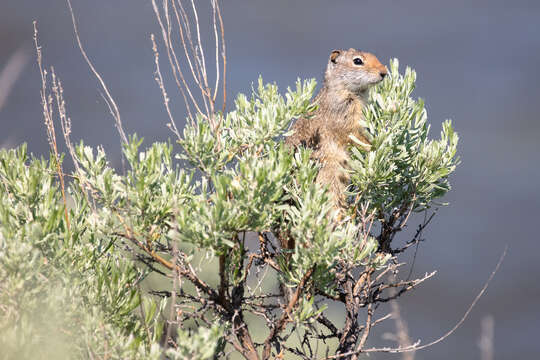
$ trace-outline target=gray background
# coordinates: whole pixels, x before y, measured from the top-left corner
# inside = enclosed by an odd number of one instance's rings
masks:
[[[414,272],[417,276],[436,268],[438,276],[402,298],[400,304],[412,338],[427,342],[442,335],[456,323],[488,277],[505,245],[509,244],[508,256],[490,288],[461,328],[444,342],[418,353],[415,359],[481,359],[478,345],[481,318],[491,314],[495,321],[495,359],[537,359],[540,348],[540,293],[538,252],[539,170],[540,37],[540,1],[490,1],[370,0],[342,1],[228,0],[222,2],[228,51],[228,95],[249,91],[251,83],[261,74],[266,81],[275,81],[281,89],[294,84],[295,78],[321,78],[328,54],[332,49],[354,47],[374,52],[386,65],[390,57],[398,57],[402,65],[410,65],[418,71],[417,96],[426,100],[433,136],[438,136],[441,121],[451,117],[461,137],[459,151],[463,162],[452,177],[453,189],[445,199],[452,205],[441,209],[426,233],[427,241],[420,246]],[[41,114],[39,92],[40,84],[32,50],[32,20],[38,20],[45,64],[53,65],[63,80],[75,141],[82,138],[91,145],[101,144],[118,158],[119,140],[105,104],[92,77],[75,44],[66,3],[62,0],[1,0],[0,5],[0,70],[19,47],[27,48],[29,59],[0,112],[0,146],[11,147],[26,141],[34,154],[46,154],[47,144]],[[138,0],[92,1],[74,0],[82,38],[88,53],[106,80],[119,105],[127,132],[142,134],[148,141],[172,137],[165,126],[166,118],[159,92],[153,78],[153,59],[148,34],[159,32],[149,1]],[[370,339],[371,345],[394,345],[382,337],[382,332],[393,329],[389,326],[380,328]],[[180,98],[173,95],[174,110],[178,119],[183,112]],[[375,359],[399,359],[401,355],[380,354]]]

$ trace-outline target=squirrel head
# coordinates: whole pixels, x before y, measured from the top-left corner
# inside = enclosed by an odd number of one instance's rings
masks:
[[[351,48],[348,50],[335,50],[331,52],[325,75],[325,85],[336,90],[345,90],[362,96],[368,90],[370,86],[381,81],[388,73],[387,69],[373,54]]]

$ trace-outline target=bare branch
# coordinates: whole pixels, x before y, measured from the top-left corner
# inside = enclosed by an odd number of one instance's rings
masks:
[[[226,67],[227,61],[226,52],[225,35],[223,21],[219,4],[219,0],[213,0],[213,3],[216,9],[220,25],[221,45],[221,52],[223,63],[223,101],[222,112],[225,113],[227,96],[226,89]],[[220,85],[216,83],[216,88]]]
[[[418,341],[408,347],[402,347],[394,348],[388,347],[363,349],[358,352],[354,351],[349,353],[341,354],[331,357],[327,359],[334,359],[352,355],[360,352],[365,353],[375,352],[394,353],[414,352],[430,347],[444,340],[456,331],[466,319],[478,301],[485,292],[488,286],[499,269],[507,253],[508,246],[506,246],[495,268],[482,288],[457,324],[445,334],[437,339],[419,347],[420,341]]]
[[[167,94],[164,84],[162,75],[160,70],[159,63],[159,54],[157,50],[157,47],[154,34],[151,34],[152,50],[153,50],[156,69],[155,74],[156,75],[155,79],[159,86],[162,93],[162,96],[164,101],[164,105],[170,121],[169,127],[177,137],[179,140],[181,137],[171,112],[169,104],[170,100]],[[189,116],[190,120],[192,117],[183,88],[180,88],[188,111]]]
[[[202,280],[198,278],[192,268],[184,268],[177,265],[176,268],[174,264],[158,255],[147,246],[140,241],[135,237],[128,232],[126,233],[117,233],[113,235],[122,237],[129,240],[138,247],[152,257],[155,261],[164,266],[168,269],[172,270],[176,269],[180,275],[184,276],[189,280],[199,289],[203,291],[213,300],[217,301],[219,297],[215,290],[207,284]]]
[[[111,114],[115,120],[115,124],[120,136],[123,143],[126,144],[127,142],[127,138],[123,129],[120,113],[118,107],[107,86],[103,79],[90,60],[85,51],[80,38],[78,28],[71,2],[71,0],[66,0],[68,5],[71,16],[74,32],[76,39],[78,45],[82,55],[92,72],[99,82],[104,93],[104,98],[110,110]]]
[[[202,42],[199,15],[195,1],[187,0],[189,5],[185,6],[182,0],[162,0],[160,9],[155,0],[152,0],[153,9],[159,24],[173,75],[177,85],[184,98],[191,123],[195,121],[190,109],[191,105],[195,108],[196,114],[207,120],[214,132],[218,132],[222,119],[221,115],[216,121],[215,107],[217,95],[219,91],[219,83],[223,77],[223,111],[225,110],[226,94],[226,53],[223,22],[219,5],[217,0],[209,0],[212,8],[211,19],[211,24],[214,40],[215,62],[216,71],[214,85],[214,89],[211,89],[206,65],[205,50]],[[175,50],[174,27],[178,28],[178,40],[181,46],[191,74],[193,82],[197,85],[200,91],[201,97],[198,101],[191,90],[182,70],[180,62]],[[174,15],[175,20],[171,21],[170,6]],[[223,71],[220,67],[220,54],[223,61]],[[192,24],[195,30],[192,34]]]
[[[197,46],[196,50],[198,50],[196,54],[196,58],[200,63],[201,67],[201,71],[205,85],[206,90],[208,91],[208,85],[207,78],[205,61],[204,50],[201,40],[200,33],[199,21],[198,16],[198,12],[194,2],[194,0],[191,0],[191,3],[195,22],[197,38],[197,42],[198,46]]]
[[[271,354],[271,344],[279,333],[283,328],[287,322],[287,320],[290,316],[290,314],[298,301],[301,294],[304,290],[306,283],[314,272],[315,267],[308,270],[299,283],[295,292],[291,298],[287,306],[283,312],[280,318],[272,329],[270,333],[264,342],[263,359],[269,359]]]
[[[37,22],[33,21],[34,31],[34,43],[36,51],[38,65],[41,77],[41,99],[43,110],[44,121],[46,126],[48,142],[52,153],[54,157],[54,161],[56,168],[61,191],[64,208],[64,216],[66,223],[67,229],[70,230],[70,220],[69,220],[67,203],[65,191],[64,175],[57,147],[57,143],[53,117],[53,100],[51,95],[47,96],[47,72],[43,69],[41,48],[38,42],[38,37]],[[54,94],[58,94],[58,89],[56,83],[56,76],[52,67],[52,85]]]
[[[212,99],[215,104],[217,94],[219,87],[220,74],[219,49],[219,37],[217,32],[216,13],[217,12],[216,7],[216,0],[211,0],[212,10],[212,22],[214,34],[215,46],[215,55],[216,77],[214,87],[214,93]]]
[[[168,15],[168,4],[165,0],[163,5],[166,11],[165,15],[167,23],[167,28],[163,23],[159,10],[154,0],[152,0],[152,3],[155,14],[162,32],[162,36],[167,52],[169,63],[176,83],[184,99],[189,118],[192,123],[194,120],[186,94],[187,93],[192,104],[198,113],[202,113],[186,81],[182,71],[172,43],[170,21]],[[182,27],[179,23],[181,36],[182,34]]]

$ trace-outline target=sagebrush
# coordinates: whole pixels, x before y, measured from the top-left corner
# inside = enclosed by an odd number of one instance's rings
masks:
[[[213,123],[200,114],[187,123],[176,142],[154,143],[144,148],[142,139],[132,135],[124,146],[125,172],[113,169],[103,149],[93,149],[80,143],[71,154],[76,166],[74,172],[64,177],[67,201],[63,201],[57,163],[62,158],[52,155],[50,160],[30,157],[24,147],[0,151],[0,341],[4,358],[30,358],[38,351],[50,358],[159,358],[190,359],[234,358],[240,354],[246,359],[293,358],[355,358],[362,352],[377,350],[365,346],[371,327],[382,320],[375,316],[376,305],[400,296],[433,274],[417,279],[398,279],[398,255],[417,242],[428,220],[420,224],[416,236],[396,244],[395,237],[416,212],[428,212],[450,188],[448,178],[458,163],[456,152],[458,138],[449,121],[443,123],[440,140],[431,140],[423,101],[412,98],[416,73],[408,68],[400,75],[397,60],[391,62],[389,76],[371,91],[364,121],[371,137],[371,151],[352,145],[351,184],[348,190],[348,216],[337,220],[325,189],[314,182],[318,169],[307,148],[294,151],[281,142],[293,120],[311,114],[315,80],[299,81],[282,96],[277,87],[259,80],[250,96],[238,95],[232,112],[215,112]],[[294,237],[295,250],[280,249],[278,236]],[[340,318],[328,316],[328,305],[340,308]],[[361,325],[358,318],[365,311],[367,320]]]

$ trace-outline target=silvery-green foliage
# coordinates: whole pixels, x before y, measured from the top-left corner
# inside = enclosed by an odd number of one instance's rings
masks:
[[[148,338],[144,326],[155,328],[158,336],[159,332],[155,317],[141,321],[135,312],[141,307],[150,309],[153,302],[148,300],[141,304],[141,295],[136,284],[144,274],[125,255],[111,247],[110,239],[101,236],[89,221],[88,204],[85,197],[73,190],[73,202],[69,212],[70,226],[66,222],[61,194],[55,179],[56,169],[55,162],[29,158],[24,145],[15,150],[0,150],[0,344],[2,359],[31,359],[38,355],[43,358],[68,359],[106,357],[112,359],[158,359],[160,354],[159,346],[155,346],[157,338]]]
[[[284,188],[291,180],[291,173],[290,169],[292,158],[290,152],[282,145],[276,144],[275,148],[269,148],[266,154],[256,157],[240,157],[234,166],[215,174],[209,178],[202,177],[201,193],[196,196],[195,200],[178,210],[177,220],[180,238],[184,241],[193,243],[208,247],[234,246],[232,239],[239,233],[243,231],[263,231],[270,230],[279,214],[277,209],[284,194]],[[211,189],[207,184],[212,183]]]
[[[370,151],[363,151],[360,146],[352,147],[351,176],[353,186],[351,192],[354,198],[369,204],[369,209],[375,211],[379,218],[391,213],[393,209],[413,206],[414,210],[426,209],[436,199],[444,195],[450,188],[448,177],[454,170],[459,161],[456,155],[458,136],[453,129],[449,119],[443,123],[440,141],[427,138],[430,127],[427,123],[427,114],[423,101],[412,99],[411,94],[415,87],[416,72],[408,67],[403,75],[398,72],[399,61],[395,59],[390,62],[390,75],[371,91],[368,105],[365,109],[365,125],[370,132],[372,145]]]
[[[237,97],[234,110],[222,118],[217,137],[206,121],[199,121],[193,125],[185,125],[184,138],[179,141],[185,151],[179,156],[202,170],[201,179],[198,183],[197,194],[187,206],[179,209],[176,220],[179,228],[178,237],[182,240],[218,250],[234,246],[234,236],[243,231],[270,231],[281,213],[282,198],[286,195],[285,190],[292,182],[292,154],[281,142],[281,136],[285,134],[291,120],[314,109],[310,102],[315,85],[314,81],[297,81],[296,90],[289,89],[284,98],[280,95],[276,85],[265,85],[260,78],[257,87],[249,100],[244,94]]]
[[[186,330],[179,328],[176,342],[179,347],[169,349],[165,352],[168,358],[176,360],[189,360],[196,359],[205,360],[214,359],[215,354],[221,350],[224,345],[223,338],[223,327],[215,323],[211,328],[199,327],[194,330],[192,329]]]
[[[317,308],[314,306],[314,302],[315,298],[313,297],[307,298],[303,297],[299,300],[298,309],[295,314],[294,321],[299,324],[304,323],[313,323],[317,317],[317,316],[321,314],[327,309],[327,305],[325,304]]]
[[[129,168],[124,176],[119,175],[114,169],[109,166],[105,153],[102,149],[98,149],[96,153],[89,147],[82,145],[78,146],[76,151],[80,164],[80,169],[76,175],[76,180],[83,186],[88,187],[98,206],[94,219],[99,227],[108,234],[116,232],[124,233],[128,224],[132,232],[139,234],[146,234],[151,230],[153,239],[162,238],[170,229],[169,223],[173,217],[176,209],[189,201],[193,195],[192,172],[180,171],[172,162],[172,145],[164,143],[155,143],[149,148],[143,151],[139,149],[143,140],[132,135],[128,144],[124,148],[124,152]]]
[[[274,146],[278,137],[284,134],[292,119],[296,118],[312,110],[311,98],[316,84],[314,80],[304,81],[297,80],[295,91],[289,88],[284,97],[279,94],[277,86],[273,84],[264,85],[262,78],[259,78],[258,85],[250,99],[241,93],[235,101],[235,109],[226,115],[218,114],[219,120],[219,132],[211,128],[208,122],[198,118],[197,123],[186,125],[180,143],[185,151],[179,157],[187,160],[210,176],[217,172],[224,170],[229,163],[240,158],[249,158],[255,155],[269,151]]]
[[[368,261],[378,248],[377,241],[370,236],[366,238],[360,236],[359,225],[353,221],[337,222],[336,217],[337,213],[330,200],[325,188],[315,181],[320,166],[311,159],[311,153],[309,149],[299,148],[294,155],[294,159],[291,170],[294,174],[294,180],[287,186],[287,194],[288,202],[281,206],[283,213],[280,225],[280,232],[295,239],[295,249],[288,258],[281,258],[280,265],[288,285],[297,285],[310,268],[314,268],[313,276],[318,287],[328,293],[333,293],[334,283],[334,268],[338,263],[352,265],[359,264],[363,261]]]

